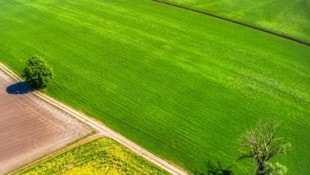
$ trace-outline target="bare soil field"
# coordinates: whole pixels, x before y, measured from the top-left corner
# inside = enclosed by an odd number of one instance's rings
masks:
[[[92,132],[92,129],[64,112],[49,104],[39,99],[30,93],[26,94],[10,94],[6,91],[8,87],[17,83],[0,69],[0,166],[0,174],[5,174],[26,164],[40,157],[57,150],[71,142]]]

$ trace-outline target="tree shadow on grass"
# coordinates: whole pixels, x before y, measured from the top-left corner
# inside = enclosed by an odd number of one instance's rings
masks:
[[[7,93],[10,94],[26,94],[34,91],[35,90],[32,86],[25,82],[19,82],[8,86],[6,89]]]
[[[224,167],[220,161],[218,160],[210,160],[208,161],[207,161],[205,165],[206,165],[207,169],[206,173],[196,173],[194,174],[205,175],[234,175],[233,171],[230,169],[234,166],[233,165],[227,166],[229,167]]]

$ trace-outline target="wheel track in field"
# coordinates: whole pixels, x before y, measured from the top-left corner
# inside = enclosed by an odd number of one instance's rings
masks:
[[[257,26],[253,24],[249,24],[245,22],[243,22],[226,17],[225,17],[204,11],[181,5],[172,2],[168,2],[159,0],[151,0],[153,1],[161,4],[166,5],[177,8],[190,11],[201,14],[209,16],[222,20],[233,23],[239,25],[243,26],[256,30],[266,33],[282,38],[298,43],[306,46],[310,46],[310,42],[305,40],[299,39],[295,37],[285,34],[267,29],[266,28]]]
[[[105,136],[109,137],[115,140],[128,148],[133,151],[137,154],[151,162],[170,173],[176,175],[185,175],[190,174],[172,164],[158,157],[141,147],[125,137],[109,128],[103,124],[82,113],[77,111],[66,105],[40,92],[32,92],[32,94],[48,103],[65,112],[76,118],[82,122],[90,126],[96,130],[101,134]],[[2,70],[15,80],[18,81],[22,81],[22,79],[7,67],[1,63],[0,64],[0,69]]]

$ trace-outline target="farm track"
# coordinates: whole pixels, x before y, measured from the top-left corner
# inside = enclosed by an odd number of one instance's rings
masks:
[[[292,41],[308,46],[310,46],[310,43],[306,41],[301,40],[287,35],[279,33],[259,27],[242,22],[235,20],[231,19],[221,16],[203,11],[191,8],[181,5],[176,4],[174,3],[166,2],[159,0],[153,0],[154,2],[159,3],[170,6],[198,13],[209,16],[219,19],[236,24],[250,28],[256,30],[263,32],[280,37]]]
[[[96,130],[101,134],[105,136],[109,137],[115,140],[133,151],[142,157],[148,160],[163,169],[172,174],[179,175],[184,175],[188,174],[188,173],[173,165],[163,160],[151,153],[136,144],[118,133],[107,127],[102,124],[100,124],[84,114],[73,109],[66,105],[61,103],[50,97],[40,92],[33,92],[34,95],[38,97],[42,100],[52,105],[76,118],[82,122],[90,126]],[[4,65],[0,63],[0,69],[2,70],[17,81],[21,81],[23,80],[19,77],[17,75]]]

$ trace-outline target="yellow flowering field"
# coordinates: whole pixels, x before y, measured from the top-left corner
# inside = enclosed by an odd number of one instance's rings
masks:
[[[117,142],[109,138],[100,138],[73,149],[69,151],[52,158],[45,160],[26,170],[17,174],[26,175],[52,175],[56,174],[77,175],[91,175],[98,174],[103,175],[107,174],[110,175],[135,174],[139,175],[146,174],[169,174],[161,169],[144,159],[140,157],[130,150]]]

